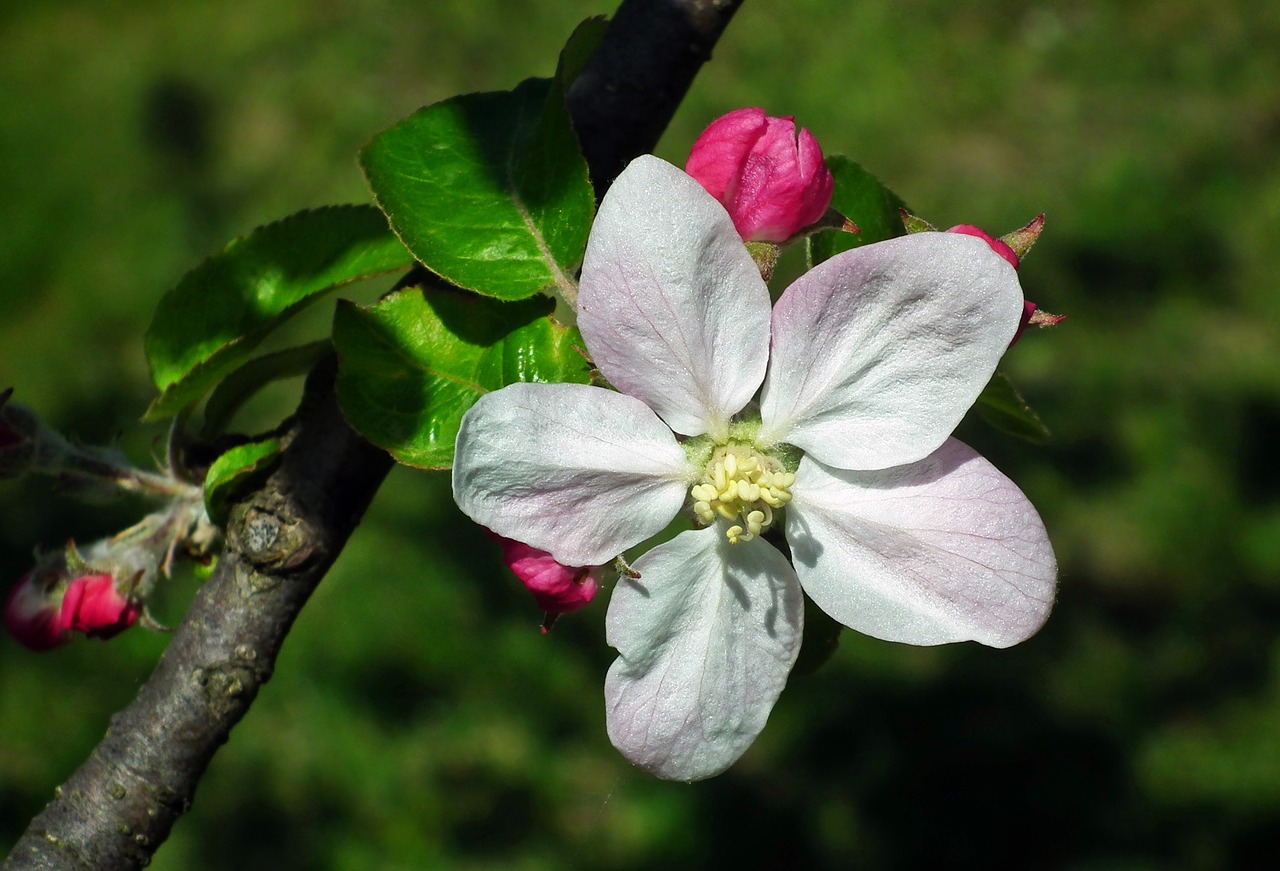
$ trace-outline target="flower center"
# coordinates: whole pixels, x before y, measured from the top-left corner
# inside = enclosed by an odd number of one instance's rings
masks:
[[[731,523],[725,534],[731,543],[749,541],[770,527],[774,520],[775,512],[792,500],[790,489],[795,480],[795,475],[785,470],[781,461],[746,445],[725,443],[715,449],[706,465],[702,480],[690,488],[694,513],[703,524],[710,525],[720,516]]]

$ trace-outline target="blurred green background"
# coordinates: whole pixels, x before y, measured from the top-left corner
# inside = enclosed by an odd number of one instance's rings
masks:
[[[155,869],[637,868],[642,867],[1203,869],[1265,867],[1280,849],[1280,362],[1280,8],[1273,0],[1060,0],[1056,2],[747,0],[659,150],[680,163],[698,130],[720,113],[748,104],[799,117],[828,150],[856,158],[935,224],[977,223],[998,235],[1045,211],[1048,229],[1020,273],[1029,298],[1070,318],[1057,330],[1024,337],[1005,365],[1056,435],[1043,450],[973,427],[963,435],[1016,480],[1041,510],[1062,562],[1060,601],[1045,630],[1006,652],[966,645],[917,650],[844,634],[836,657],[815,675],[793,680],[757,745],[724,777],[694,785],[660,783],[632,769],[611,750],[603,730],[604,600],[541,637],[535,608],[452,505],[444,477],[398,469],[284,647],[277,675],[213,763],[192,809],[156,856]],[[551,73],[558,47],[582,16],[611,12],[611,2],[312,0],[194,4],[177,0],[9,0],[0,16],[0,379],[52,422],[85,440],[118,440],[140,462],[156,450],[160,432],[135,423],[151,398],[140,342],[155,300],[201,257],[254,226],[309,206],[368,199],[353,157],[364,140],[426,102]],[[0,852],[8,847],[144,681],[167,639],[136,629],[107,645],[86,641],[40,656],[0,637]],[[139,505],[89,509],[55,498],[40,481],[0,489],[0,578],[17,579],[36,545],[105,535],[130,523]],[[196,584],[184,575],[170,587],[159,616],[176,623]],[[296,383],[259,402],[257,420],[293,406]],[[298,333],[324,328],[323,307]]]

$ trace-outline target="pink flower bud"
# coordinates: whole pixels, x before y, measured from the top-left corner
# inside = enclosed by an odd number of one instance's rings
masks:
[[[34,570],[24,575],[11,591],[6,601],[3,614],[3,624],[6,630],[23,645],[34,651],[47,651],[71,641],[71,632],[62,625],[60,618],[62,599],[56,588],[57,574]]]
[[[684,170],[726,207],[739,234],[747,241],[781,243],[821,218],[830,204],[834,183],[816,139],[805,129],[797,130],[792,117],[778,118],[766,116],[761,108],[741,108],[714,121],[696,140]]]
[[[1002,240],[994,238],[976,226],[968,225],[958,225],[947,230],[946,232],[968,235],[983,239],[998,254],[1008,262],[1016,270],[1020,264],[1018,256],[1008,244]]]
[[[504,563],[533,596],[538,607],[549,615],[574,612],[586,606],[599,591],[599,583],[591,567],[571,567],[560,564],[547,553],[519,542],[488,532],[489,536],[502,546]]]
[[[68,588],[64,597],[58,621],[65,629],[83,633],[90,637],[105,639],[113,637],[136,623],[141,609],[118,592],[113,577],[108,574],[90,574],[75,579]]]

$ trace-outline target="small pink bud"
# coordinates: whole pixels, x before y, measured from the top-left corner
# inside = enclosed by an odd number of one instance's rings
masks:
[[[968,235],[983,239],[998,254],[1008,262],[1016,270],[1020,264],[1019,257],[1007,243],[1002,240],[994,238],[976,226],[968,225],[958,225],[947,230],[946,232]]]
[[[743,108],[727,114],[710,124],[694,144],[684,170],[725,206],[743,240],[780,243],[822,218],[829,205],[835,183],[823,160],[821,148],[806,128],[797,130],[792,117],[769,117],[759,108]]]
[[[68,588],[64,597],[58,621],[65,629],[83,633],[90,637],[105,639],[113,637],[136,623],[141,609],[118,592],[113,577],[108,574],[90,574],[75,579]]]
[[[6,630],[23,645],[34,651],[47,651],[71,641],[71,632],[62,625],[60,618],[62,598],[56,589],[56,573],[51,574],[46,571],[34,570],[24,575],[11,591],[4,606],[3,623]]]
[[[571,567],[560,564],[548,553],[519,542],[488,532],[489,536],[502,546],[504,563],[533,596],[538,607],[549,615],[574,612],[583,608],[594,598],[599,589],[599,582],[592,567]]]

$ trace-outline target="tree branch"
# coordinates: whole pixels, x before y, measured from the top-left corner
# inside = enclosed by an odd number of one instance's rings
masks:
[[[569,90],[567,101],[598,198],[602,196],[609,185],[634,157],[653,150],[703,64],[743,0],[625,0],[615,14],[599,49]]]
[[[280,465],[261,488],[243,498],[231,514],[226,547],[213,577],[202,587],[152,675],[131,704],[112,718],[105,738],[30,825],[4,863],[4,869],[130,869],[144,867],[193,800],[196,787],[212,757],[271,676],[281,644],[305,602],[336,559],[393,464],[387,454],[366,442],[345,423],[334,396],[335,359],[329,358],[311,372]],[[741,0],[623,0],[599,49],[571,90],[568,103],[599,195],[632,157],[652,149]]]
[[[130,705],[113,718],[105,738],[21,837],[4,868],[138,868],[146,865],[179,816],[190,806],[197,784],[215,750],[223,744],[272,673],[278,651],[297,614],[338,555],[393,463],[387,454],[361,439],[344,421],[333,393],[336,359],[331,357],[312,371],[290,433],[292,441],[266,484],[234,508],[225,549],[212,578],[202,587],[153,674]]]

